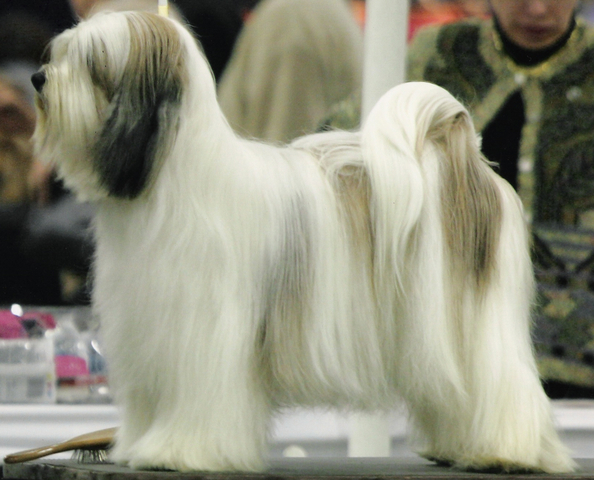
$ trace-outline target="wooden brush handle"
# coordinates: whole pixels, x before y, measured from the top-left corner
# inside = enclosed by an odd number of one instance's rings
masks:
[[[4,459],[4,463],[9,464],[20,463],[37,459],[53,454],[71,450],[106,449],[113,443],[118,428],[109,428],[81,435],[64,442],[52,445],[7,455]]]

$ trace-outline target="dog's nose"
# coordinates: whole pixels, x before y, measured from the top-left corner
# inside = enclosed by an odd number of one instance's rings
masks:
[[[31,81],[34,87],[37,92],[41,92],[42,89],[46,81],[46,77],[44,73],[42,72],[35,72],[31,77]]]

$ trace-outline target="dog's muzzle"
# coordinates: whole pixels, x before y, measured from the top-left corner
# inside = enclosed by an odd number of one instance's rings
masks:
[[[31,81],[34,87],[37,92],[41,92],[42,89],[46,81],[46,74],[40,71],[35,73],[31,76]]]

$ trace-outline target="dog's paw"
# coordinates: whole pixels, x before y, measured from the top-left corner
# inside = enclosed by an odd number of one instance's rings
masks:
[[[452,467],[455,462],[450,459],[441,457],[440,456],[426,453],[421,453],[420,456],[436,464],[441,467]]]
[[[540,468],[535,468],[501,459],[494,458],[490,458],[467,460],[455,460],[434,455],[427,454],[423,454],[422,457],[436,464],[441,467],[451,468],[475,473],[492,473],[496,474],[505,473],[513,473],[517,474],[524,473],[530,473],[544,471]]]
[[[259,456],[234,454],[221,448],[212,448],[213,442],[203,443],[194,438],[190,440],[182,440],[180,435],[172,441],[172,436],[163,434],[155,435],[147,434],[136,442],[126,453],[126,463],[129,468],[136,470],[149,470],[187,472],[206,471],[216,472],[225,471],[260,471],[264,469],[264,463]],[[166,437],[170,441],[162,441]]]
[[[119,465],[125,466],[135,470],[156,470],[165,471],[178,470],[178,466],[173,460],[171,453],[162,442],[148,439],[146,435],[143,437],[133,442],[116,441],[115,445],[110,453],[110,460]]]
[[[454,462],[452,466],[468,472],[488,474],[524,474],[535,473],[544,471],[541,467],[528,465],[499,458],[487,458],[489,457],[477,460],[457,462]]]
[[[426,459],[437,464],[439,466],[476,473],[503,474],[522,474],[543,472],[548,473],[565,473],[575,470],[576,464],[570,459],[560,455],[559,461],[554,461],[549,458],[545,461],[540,461],[535,464],[530,464],[498,457],[460,458],[455,459],[428,453],[422,453],[421,456]]]
[[[570,460],[566,463],[553,464],[549,462],[538,461],[534,463],[530,463],[495,457],[482,457],[477,459],[477,458],[458,460],[452,463],[453,468],[475,473],[516,474],[543,473],[566,473],[575,470],[575,464]]]
[[[190,463],[184,458],[165,448],[157,448],[153,449],[143,448],[134,451],[127,460],[128,467],[134,470],[151,471],[174,471],[185,472],[192,471],[207,470],[206,465],[202,465],[194,459],[194,462]]]
[[[134,470],[149,471],[188,471],[193,469],[184,468],[183,466],[174,465],[172,462],[162,459],[154,458],[146,458],[136,455],[127,462],[128,467]]]

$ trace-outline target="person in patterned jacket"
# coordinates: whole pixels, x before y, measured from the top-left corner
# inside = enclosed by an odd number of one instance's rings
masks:
[[[433,82],[447,89],[469,108],[482,139],[482,151],[498,171],[519,193],[534,233],[534,258],[539,291],[535,336],[540,368],[547,391],[553,397],[594,397],[594,28],[577,15],[579,0],[488,0],[492,14],[490,19],[470,19],[421,29],[412,40],[407,55],[407,80]],[[333,108],[323,127],[356,128],[360,119],[360,98],[352,97]]]

